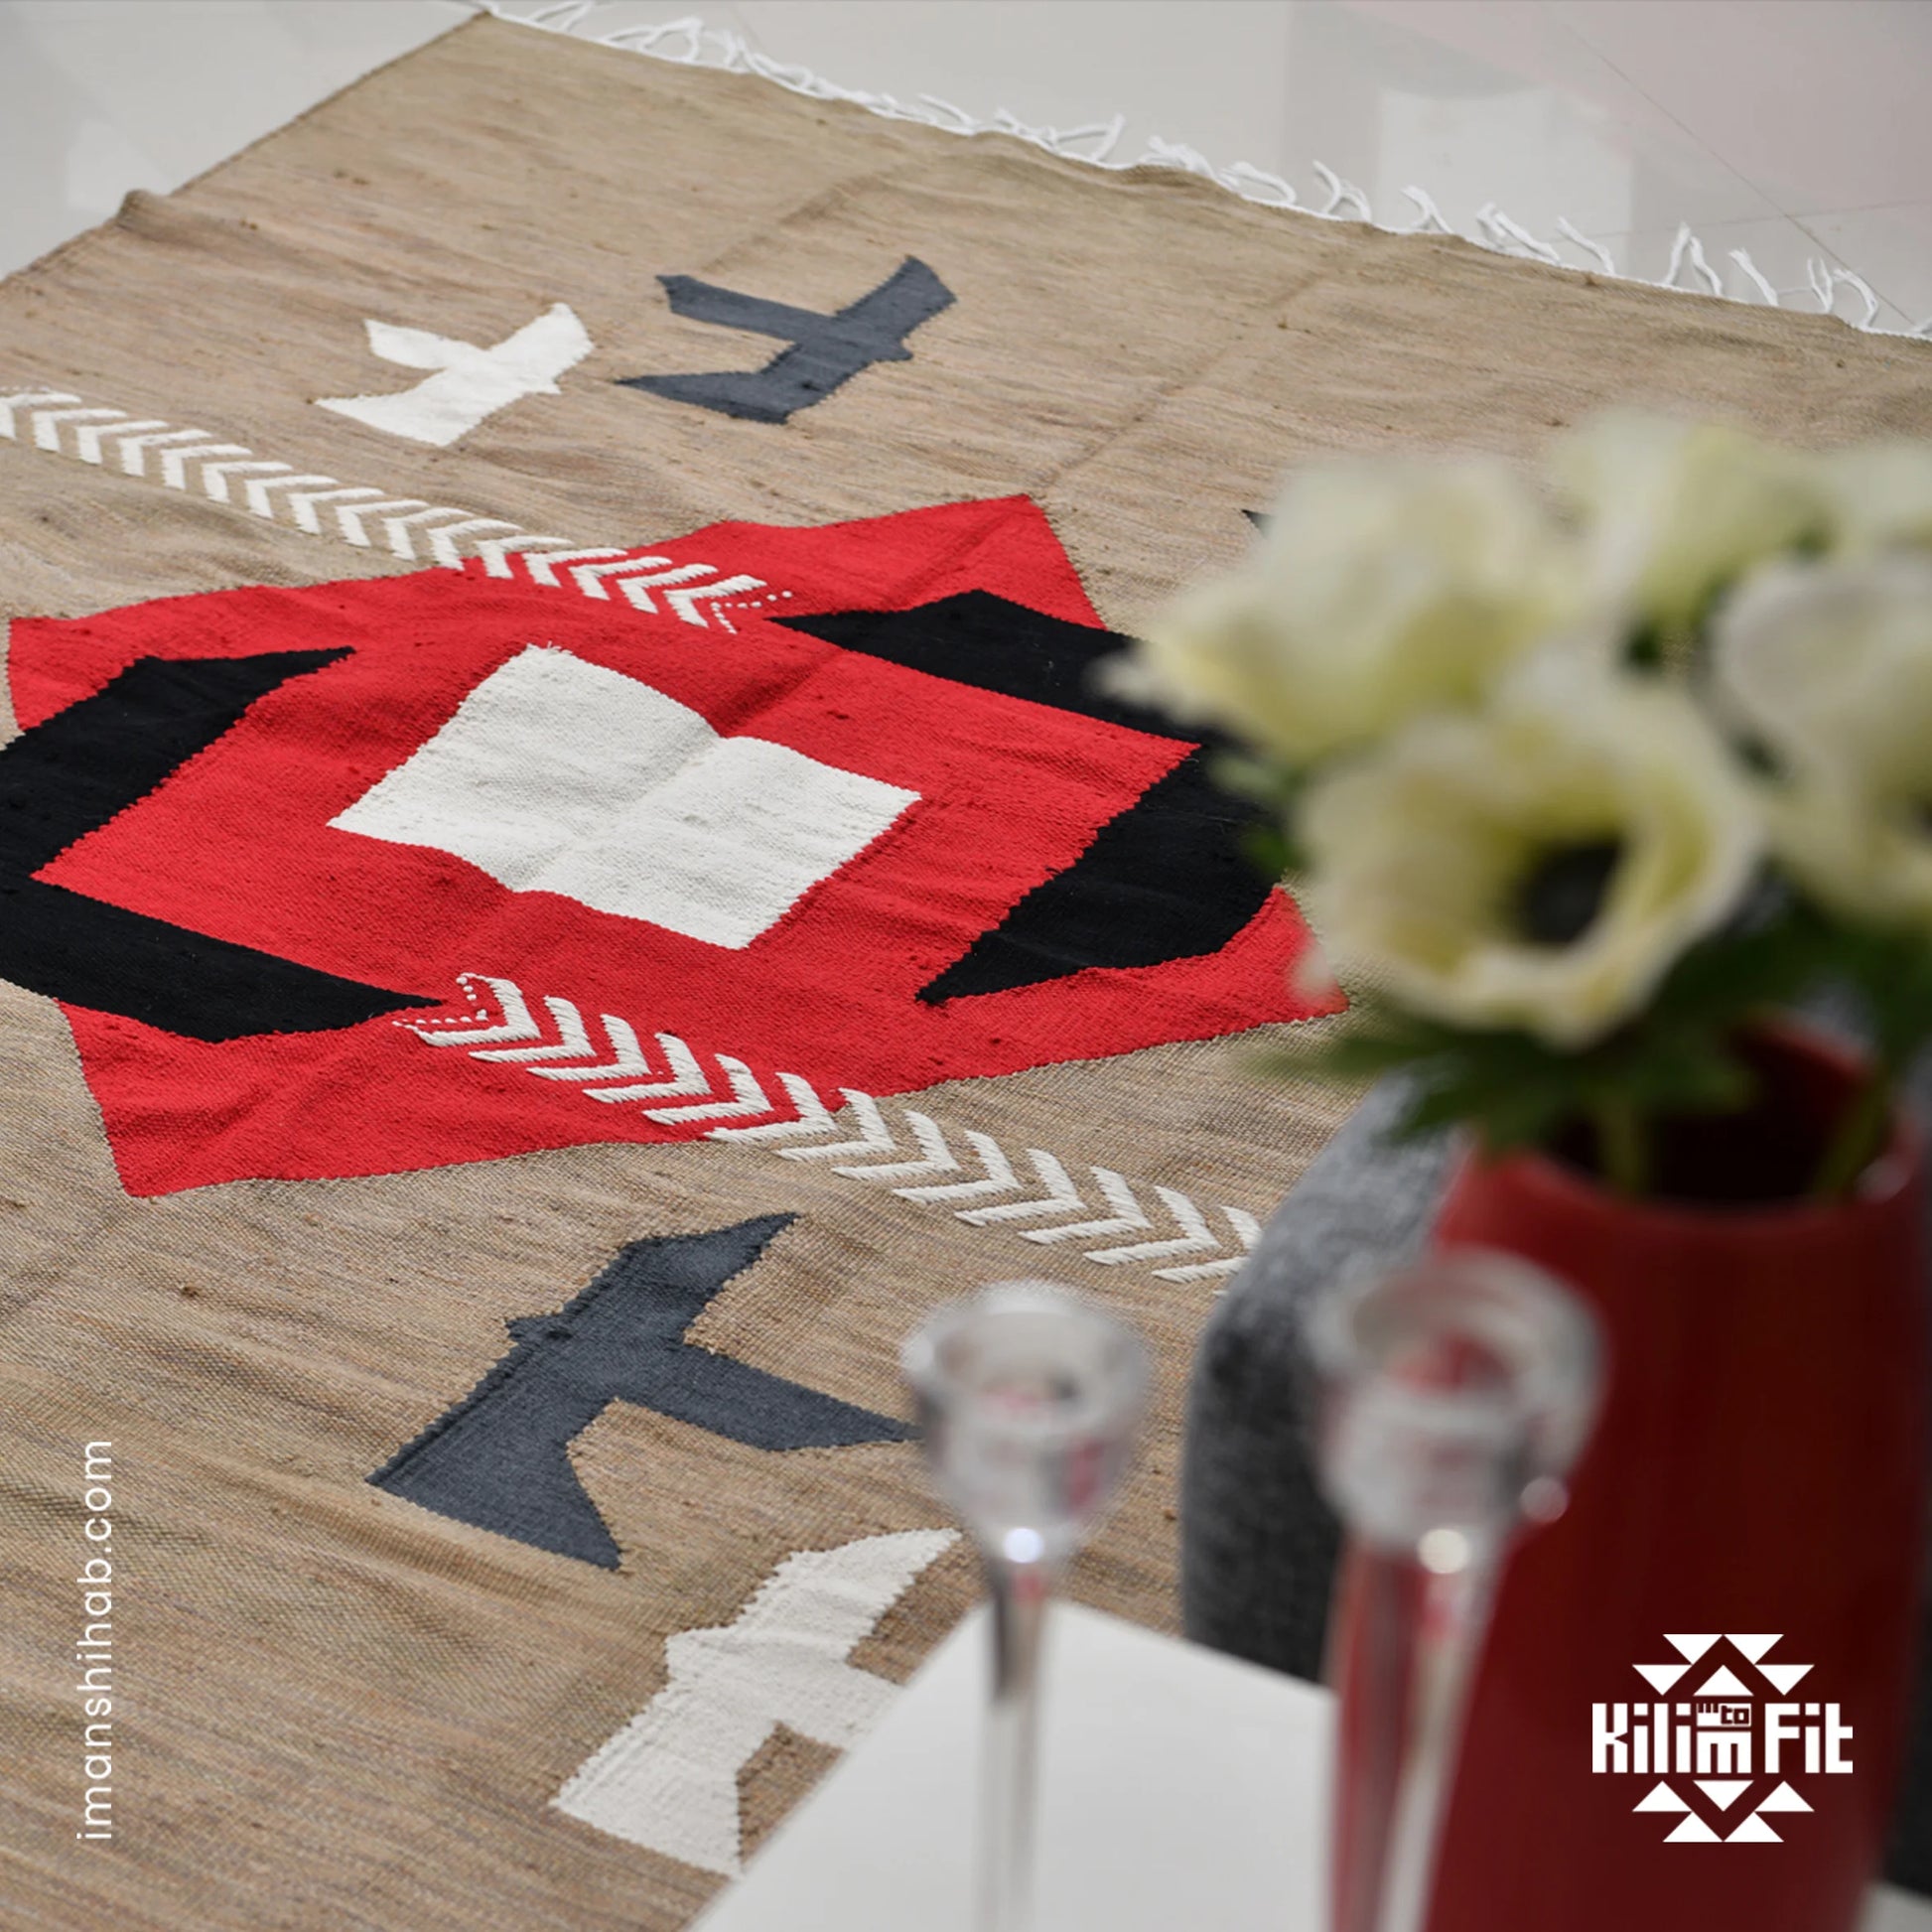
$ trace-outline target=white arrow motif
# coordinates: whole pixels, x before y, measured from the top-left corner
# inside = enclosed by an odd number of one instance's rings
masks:
[[[1242,1210],[1223,1205],[1222,1210],[1244,1252],[1222,1260],[1155,1271],[1157,1279],[1180,1283],[1230,1274],[1241,1266],[1260,1235],[1260,1225],[1256,1217]]]
[[[43,450],[59,453],[61,448],[59,425],[64,422],[99,422],[119,419],[125,413],[114,409],[90,408],[36,409],[33,416],[35,445]]]
[[[1074,1239],[1095,1238],[1152,1227],[1126,1179],[1113,1171],[1095,1167],[1091,1171],[1107,1202],[1116,1210],[1114,1216],[1045,1229],[1027,1231],[1022,1237],[1034,1242],[1050,1243]]]
[[[161,452],[161,482],[165,487],[184,490],[187,486],[187,467],[191,462],[200,463],[214,457],[248,457],[253,453],[239,445],[200,443],[193,447],[164,448]]]
[[[538,534],[523,533],[512,536],[481,540],[474,545],[474,555],[483,562],[486,575],[509,579],[514,574],[508,560],[508,553],[524,550],[536,544],[567,545],[570,539]]]
[[[474,1046],[482,1043],[532,1040],[540,1037],[541,1030],[514,981],[484,975],[463,974],[459,976],[467,999],[477,1002],[474,985],[479,981],[488,988],[504,1017],[501,1023],[471,1024],[462,1019],[397,1023],[433,1046]]]
[[[157,419],[134,421],[125,419],[123,412],[113,412],[120,420],[112,424],[89,424],[75,430],[73,440],[73,454],[82,461],[97,466],[103,462],[102,439],[117,439],[139,432],[165,430],[170,426]]]
[[[619,1015],[601,1014],[612,1056],[603,1060],[579,1006],[562,996],[542,997],[552,1032],[541,1026],[514,980],[468,973],[459,976],[465,998],[478,1012],[459,1019],[395,1021],[431,1045],[461,1045],[477,1059],[517,1065],[536,1077],[577,1083],[591,1099],[616,1103],[678,1100],[642,1110],[649,1121],[682,1127],[715,1121],[742,1121],[777,1113],[763,1080],[776,1080],[792,1105],[793,1115],[749,1126],[709,1126],[706,1137],[758,1143],[810,1140],[811,1146],[772,1146],[783,1159],[832,1161],[839,1175],[891,1184],[896,1195],[921,1205],[943,1205],[971,1226],[1091,1212],[1063,1166],[1045,1150],[1026,1150],[1045,1194],[971,1207],[959,1204],[1011,1192],[1024,1184],[994,1136],[958,1129],[984,1173],[979,1177],[933,1178],[968,1173],[942,1127],[929,1115],[908,1107],[899,1110],[917,1153],[902,1149],[876,1098],[858,1089],[838,1089],[858,1135],[832,1141],[840,1123],[807,1079],[783,1070],[760,1076],[729,1053],[714,1054],[730,1095],[720,1099],[698,1056],[678,1035],[656,1034],[669,1076],[635,1082],[625,1077],[652,1070],[632,1025]],[[1154,1271],[1157,1279],[1184,1282],[1231,1273],[1260,1237],[1256,1217],[1224,1204],[1220,1210],[1243,1252],[1230,1257],[1191,1196],[1159,1184],[1153,1189],[1179,1233],[1086,1250],[1083,1258],[1105,1266],[1211,1253],[1218,1258]],[[1026,1239],[1048,1243],[1149,1231],[1154,1227],[1129,1181],[1117,1172],[1095,1166],[1090,1171],[1111,1214],[1021,1232]],[[1673,1638],[1686,1649],[1705,1640]]]
[[[244,484],[244,500],[248,509],[259,517],[272,520],[276,514],[276,507],[271,501],[270,492],[304,485],[319,487],[336,484],[336,479],[318,475],[286,475],[277,477],[252,479]]]
[[[929,1186],[896,1188],[895,1192],[903,1198],[922,1203],[951,1203],[1013,1190],[1019,1183],[1012,1168],[998,1144],[990,1136],[969,1130],[964,1136],[986,1171],[987,1177],[980,1180]]]
[[[656,1037],[671,1070],[669,1079],[610,1088],[590,1089],[589,1098],[605,1102],[626,1102],[639,1099],[710,1094],[711,1084],[700,1063],[683,1039],[673,1035],[659,1033]]]
[[[335,483],[335,478],[321,478],[298,476],[282,476],[282,478],[251,478],[241,485],[241,499],[256,515],[274,520],[274,504],[268,500],[268,491],[277,488],[294,488],[298,483]],[[285,471],[289,464],[278,464],[277,468]]]
[[[725,1071],[735,1098],[731,1101],[645,1110],[645,1117],[661,1124],[678,1124],[706,1120],[745,1117],[772,1111],[771,1103],[750,1067],[736,1058],[721,1053],[716,1055],[720,1067]]]
[[[317,504],[384,496],[385,492],[372,486],[345,486],[332,489],[295,490],[288,499],[297,526],[310,534],[319,535],[324,534]]]
[[[558,566],[577,562],[581,560],[618,558],[625,556],[626,552],[617,548],[602,547],[598,548],[567,550],[524,559],[526,572],[533,581],[551,587],[561,587],[555,571]]]
[[[832,1159],[874,1152],[897,1152],[897,1144],[876,1103],[871,1096],[855,1090],[842,1090],[850,1102],[860,1129],[860,1137],[834,1144],[805,1148],[785,1148],[779,1150],[781,1158],[796,1160]]]
[[[601,600],[609,600],[609,592],[599,580],[606,575],[632,568],[643,569],[670,564],[670,559],[660,556],[637,556],[621,552],[609,552],[617,561],[583,565],[572,569],[571,574],[583,595]]]
[[[426,499],[388,498],[374,503],[343,504],[336,512],[339,529],[349,542],[360,547],[372,547],[373,540],[364,526],[363,518],[388,512],[427,507]]]
[[[483,517],[473,517],[465,521],[438,526],[429,532],[433,560],[441,567],[461,570],[464,560],[457,546],[457,539],[466,534],[482,530],[494,529],[516,531],[521,527],[508,520]]]
[[[224,502],[230,501],[228,476],[248,473],[287,473],[292,466],[277,462],[248,462],[226,461],[204,466],[201,475],[205,493],[214,500]]]
[[[920,1147],[924,1159],[874,1165],[841,1165],[832,1170],[842,1175],[887,1180],[910,1179],[940,1173],[957,1173],[961,1170],[937,1125],[927,1115],[908,1109],[901,1115]]]
[[[714,567],[707,564],[686,564],[669,570],[640,574],[622,573],[615,579],[626,600],[641,613],[652,613],[656,608],[646,587],[689,583],[696,579],[714,575]],[[672,599],[689,593],[673,591],[668,594]]]
[[[782,1084],[797,1110],[797,1118],[751,1127],[711,1129],[709,1138],[730,1141],[765,1142],[835,1131],[835,1119],[810,1084],[800,1076],[780,1071],[775,1077]],[[857,1098],[852,1091],[841,1089],[848,1103]]]
[[[683,621],[702,626],[706,623],[705,616],[695,608],[698,601],[738,594],[762,587],[764,580],[750,575],[740,575],[724,579],[715,584],[684,590],[669,590],[666,595],[666,602]]]
[[[662,606],[684,622],[733,628],[726,612],[769,603],[786,592],[743,603],[766,581],[747,572],[720,578],[713,563],[683,563],[611,546],[575,547],[567,536],[526,532],[512,521],[419,498],[401,498],[372,485],[342,485],[333,478],[257,457],[246,445],[220,441],[202,428],[172,428],[159,418],[133,418],[123,409],[92,405],[69,391],[26,390],[0,396],[0,435],[19,441],[26,423],[37,447],[101,466],[110,447],[118,451],[123,474],[146,479],[148,451],[160,453],[160,484],[186,491],[193,469],[210,501],[232,503],[231,479],[242,478],[242,505],[264,520],[277,520],[279,503],[286,503],[297,527],[314,536],[327,534],[322,506],[334,506],[339,534],[356,547],[372,547],[368,518],[379,518],[391,552],[405,562],[420,556],[412,531],[427,537],[434,562],[459,570],[474,556],[491,577],[513,578],[511,557],[521,552],[530,582],[561,588],[565,569],[581,594],[608,602],[615,581],[632,606],[649,615]],[[370,325],[394,359],[449,372],[448,355],[491,354],[424,332]],[[346,399],[385,406],[400,398]],[[568,313],[561,305],[551,313],[561,327]],[[70,450],[63,449],[63,429],[71,426]]]
[[[417,510],[412,514],[385,518],[383,526],[391,553],[405,560],[413,560],[417,557],[408,530],[433,518],[455,517],[461,519],[470,517],[469,511],[453,506],[433,506]],[[359,515],[370,513],[364,510],[352,512]],[[352,513],[345,510],[338,515]]]
[[[1040,1180],[1048,1190],[1046,1195],[1029,1200],[973,1209],[958,1210],[958,1217],[972,1225],[983,1226],[1085,1208],[1086,1204],[1061,1164],[1050,1154],[1042,1150],[1028,1149],[1028,1157]]]
[[[606,1014],[600,1017],[612,1043],[615,1055],[611,1060],[586,1067],[533,1066],[528,1069],[539,1078],[577,1082],[649,1073],[651,1069],[631,1027],[620,1017]],[[596,1050],[587,1044],[586,1051]]]
[[[17,430],[15,411],[19,409],[30,409],[36,406],[79,403],[82,399],[67,392],[29,392],[16,393],[0,398],[0,434],[11,440],[16,438]]]
[[[1112,1265],[1169,1258],[1217,1250],[1221,1244],[1191,1199],[1175,1190],[1157,1185],[1155,1191],[1183,1231],[1179,1237],[1090,1251],[1083,1258],[1104,1265]]]
[[[531,1045],[514,1045],[473,1050],[473,1058],[517,1063],[562,1058],[581,1057],[596,1051],[575,1003],[556,996],[545,996],[543,1003],[559,1031],[560,1038],[556,1042]]]
[[[123,474],[133,477],[146,477],[145,454],[148,449],[165,450],[173,446],[188,444],[210,444],[207,432],[197,429],[170,430],[159,433],[136,435],[129,433],[134,426],[129,424],[125,429],[111,429],[101,432],[106,437],[125,437],[118,445]]]

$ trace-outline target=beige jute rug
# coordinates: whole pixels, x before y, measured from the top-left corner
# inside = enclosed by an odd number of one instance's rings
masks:
[[[1137,1321],[1158,1353],[1157,1402],[1129,1495],[1069,1583],[1076,1598],[1165,1629],[1174,1626],[1178,1397],[1193,1335],[1248,1240],[1346,1103],[1243,1074],[1256,1035],[1333,1003],[1288,990],[1307,937],[1292,906],[1233,867],[1198,753],[1091,685],[1090,666],[1154,600],[1237,555],[1285,467],[1334,450],[1524,450],[1609,402],[1723,412],[1807,444],[1932,428],[1932,363],[1922,345],[1255,207],[1176,171],[1097,172],[998,137],[968,139],[485,20],[380,72],[173,197],[149,197],[0,289],[0,617],[10,620],[0,799],[0,1920],[12,1928],[655,1928],[685,1924],[968,1607],[976,1575],[921,1474],[895,1354],[927,1309],[982,1280],[1048,1273]]]

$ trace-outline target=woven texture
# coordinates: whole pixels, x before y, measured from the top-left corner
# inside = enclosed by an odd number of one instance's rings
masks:
[[[1342,449],[1532,449],[1555,427],[1610,401],[1726,412],[1807,443],[1932,427],[1923,347],[1245,206],[1172,171],[1102,176],[996,137],[961,140],[773,88],[478,22],[374,76],[174,197],[148,198],[0,290],[0,615],[10,620],[0,799],[0,1917],[22,1926],[678,1928],[963,1612],[976,1585],[905,1436],[896,1345],[926,1309],[979,1280],[1049,1271],[1097,1293],[1150,1335],[1160,1367],[1147,1447],[1122,1508],[1070,1580],[1077,1598],[1165,1629],[1176,1624],[1176,1466],[1186,1364],[1218,1285],[1348,1106],[1326,1089],[1247,1078],[1257,1029],[1331,1007],[1287,987],[1308,939],[1291,904],[1222,867],[1229,833],[1189,745],[1094,691],[1091,665],[1154,600],[1236,555],[1285,466]]]

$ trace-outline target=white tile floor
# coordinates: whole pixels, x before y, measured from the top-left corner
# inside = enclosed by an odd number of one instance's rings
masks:
[[[1781,291],[1806,291],[1812,262],[1857,271],[1874,292],[1880,326],[1903,329],[1932,318],[1932,0],[606,0],[579,30],[602,34],[699,13],[777,61],[807,66],[846,86],[943,98],[983,117],[1004,106],[1030,123],[1068,128],[1126,113],[1122,152],[1138,153],[1151,134],[1187,144],[1222,166],[1242,160],[1289,178],[1307,199],[1326,199],[1312,164],[1321,159],[1370,195],[1378,219],[1399,226],[1414,217],[1402,191],[1419,184],[1464,233],[1491,203],[1546,239],[1563,217],[1606,243],[1629,272],[1662,275],[1680,222],[1691,221],[1732,292],[1754,293],[1729,251],[1742,248]],[[173,186],[470,12],[463,0],[0,0],[0,271],[9,271],[110,212],[128,188]],[[1841,313],[1860,318],[1864,299],[1847,284],[1834,292]]]

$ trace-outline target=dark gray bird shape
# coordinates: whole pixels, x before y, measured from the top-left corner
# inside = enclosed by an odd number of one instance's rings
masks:
[[[683,1333],[725,1284],[752,1265],[794,1216],[776,1213],[706,1233],[641,1239],[624,1246],[586,1289],[559,1311],[508,1320],[514,1345],[472,1390],[367,1480],[440,1514],[557,1554],[616,1570],[621,1553],[570,1462],[566,1447],[614,1401],[630,1402],[759,1449],[779,1450],[906,1440],[913,1427],[687,1342]]]

